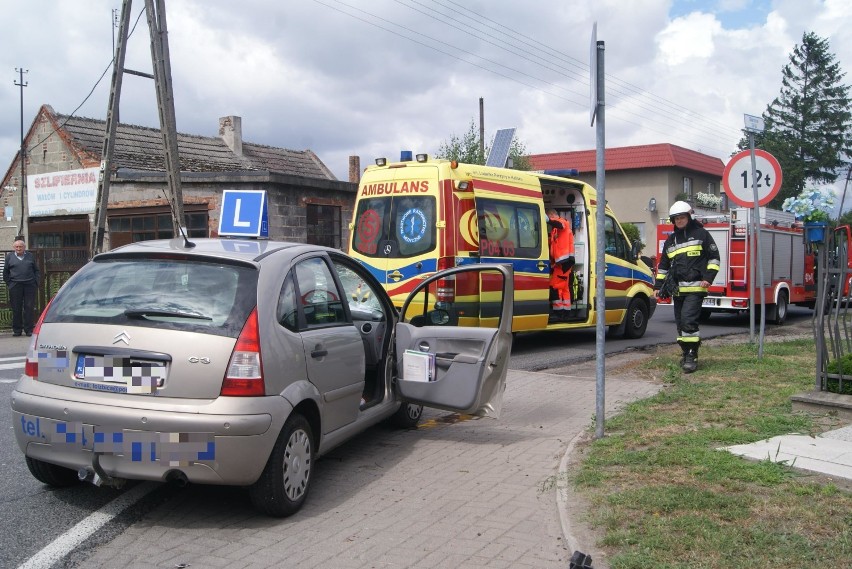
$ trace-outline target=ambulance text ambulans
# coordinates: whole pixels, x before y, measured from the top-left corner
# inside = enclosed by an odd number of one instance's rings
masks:
[[[362,262],[384,286],[398,307],[419,281],[429,274],[449,267],[475,263],[510,263],[514,266],[515,290],[513,332],[594,327],[599,314],[595,306],[596,191],[588,184],[561,176],[437,160],[419,154],[416,160],[389,163],[380,158],[375,166],[366,167],[360,182],[350,232],[349,254]],[[630,243],[610,208],[606,207],[603,231],[605,238],[605,322],[612,334],[633,338],[642,337],[656,306],[651,269],[638,257],[638,248]],[[549,281],[551,272],[546,211],[552,208],[573,227],[575,248],[570,310],[552,314]],[[435,304],[458,319],[488,327],[494,323],[487,304],[474,309],[465,302],[465,291],[481,284],[448,279],[439,288],[437,297],[424,299],[423,304]]]

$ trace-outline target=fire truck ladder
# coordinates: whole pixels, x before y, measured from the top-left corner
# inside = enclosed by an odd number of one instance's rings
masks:
[[[91,250],[92,256],[102,252],[106,222],[115,140],[119,117],[119,104],[123,74],[127,73],[153,79],[155,83],[160,124],[165,151],[165,169],[169,190],[167,196],[170,206],[175,235],[183,234],[184,214],[180,175],[175,113],[168,44],[166,16],[164,0],[145,0],[145,9],[149,27],[153,75],[124,68],[127,47],[128,33],[132,0],[123,0],[105,128],[95,210],[95,226]]]
[[[729,273],[727,281],[741,286],[747,283],[749,267],[747,261],[749,253],[748,241],[747,237],[748,233],[748,226],[738,220],[731,223],[728,236],[728,254],[729,264],[728,269]],[[738,226],[746,232],[738,235],[736,229]]]

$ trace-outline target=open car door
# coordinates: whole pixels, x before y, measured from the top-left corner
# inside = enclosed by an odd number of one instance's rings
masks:
[[[437,273],[418,285],[408,297],[402,307],[396,329],[397,390],[400,396],[405,401],[430,407],[477,415],[498,417],[501,410],[512,340],[513,295],[513,272],[510,265],[486,265],[460,266]],[[452,301],[447,301],[447,290],[453,290]]]

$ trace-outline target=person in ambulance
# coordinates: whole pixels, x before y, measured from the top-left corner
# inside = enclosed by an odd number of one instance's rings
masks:
[[[691,204],[678,200],[670,207],[669,218],[676,228],[664,243],[656,275],[655,290],[658,297],[665,298],[672,297],[677,331],[677,341],[683,352],[681,366],[684,372],[691,373],[697,369],[697,358],[700,345],[699,320],[703,300],[720,267],[720,255],[714,239],[701,223],[694,219]]]
[[[548,217],[548,224],[551,229],[549,241],[551,268],[550,285],[551,313],[551,320],[561,320],[567,317],[572,307],[571,290],[571,274],[575,261],[575,254],[574,237],[571,222],[560,217],[555,209],[548,209],[546,213]]]

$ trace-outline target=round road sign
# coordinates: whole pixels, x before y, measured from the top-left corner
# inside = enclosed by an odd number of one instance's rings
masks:
[[[754,207],[754,193],[752,186],[751,154],[749,150],[745,150],[735,155],[728,163],[724,171],[722,182],[729,199],[739,205],[745,207]],[[774,156],[763,150],[755,150],[756,189],[757,189],[758,206],[764,206],[772,200],[779,192],[782,182],[782,175],[781,166]]]

